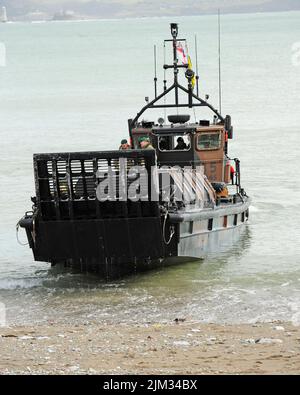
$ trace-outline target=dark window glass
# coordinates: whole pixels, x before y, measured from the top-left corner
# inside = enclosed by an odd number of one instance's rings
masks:
[[[159,137],[158,142],[158,146],[159,150],[163,152],[166,151],[189,151],[191,146],[190,137],[189,135],[175,135],[170,136],[163,136]]]
[[[215,150],[220,148],[221,144],[221,134],[219,133],[202,133],[197,136],[197,149],[200,150]]]

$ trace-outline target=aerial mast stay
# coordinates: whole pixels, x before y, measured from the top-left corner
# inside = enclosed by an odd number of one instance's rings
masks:
[[[157,58],[156,45],[154,45],[154,70],[155,74],[154,79],[154,83],[155,99],[157,96],[157,80],[158,82],[157,75]]]
[[[198,87],[197,90],[197,96],[193,91],[193,84],[192,82],[195,75],[194,71],[186,64],[178,64],[177,51],[177,42],[185,42],[185,39],[178,39],[178,23],[171,23],[171,31],[172,39],[164,40],[164,48],[166,43],[167,42],[172,42],[173,46],[173,64],[167,64],[165,63],[163,67],[165,72],[169,69],[173,69],[174,80],[171,86],[167,88],[166,77],[164,80],[164,89],[161,94],[157,95],[157,86],[156,63],[156,46],[154,50],[155,72],[154,83],[155,97],[151,102],[147,101],[147,103],[139,112],[134,119],[129,119],[128,122],[130,136],[132,137],[131,131],[137,124],[139,118],[147,109],[170,108],[184,108],[207,107],[214,113],[221,123],[226,123],[220,112],[211,105],[205,100],[201,99],[198,95]],[[178,74],[180,69],[185,69],[185,76],[188,81],[188,89],[178,83]],[[173,104],[159,104],[158,102],[169,94],[173,89],[175,93],[175,99]],[[188,103],[179,103],[179,91],[186,93],[188,97]]]
[[[222,83],[221,64],[221,26],[220,13],[220,9],[218,9],[218,47],[219,71],[219,110],[221,114],[222,112]]]

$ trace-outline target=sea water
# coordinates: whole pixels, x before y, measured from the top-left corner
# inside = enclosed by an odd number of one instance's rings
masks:
[[[145,96],[153,97],[153,45],[157,45],[158,63],[164,62],[163,40],[170,38],[169,22],[179,22],[179,37],[187,38],[189,51],[195,67],[194,35],[197,34],[198,48],[199,88],[201,96],[210,95],[209,101],[218,108],[218,53],[217,18],[213,16],[88,21],[84,22],[14,23],[0,25],[0,37],[2,62],[0,68],[0,303],[5,309],[8,324],[30,324],[46,322],[163,322],[181,318],[206,322],[247,322],[285,320],[300,323],[300,183],[299,179],[300,139],[300,55],[296,52],[300,47],[300,12],[228,15],[222,17],[222,113],[232,115],[235,139],[230,143],[230,157],[241,159],[243,187],[253,199],[250,221],[241,240],[225,253],[209,257],[205,260],[159,270],[109,283],[102,282],[94,275],[75,274],[58,268],[51,269],[48,264],[34,262],[30,248],[17,244],[15,225],[24,212],[31,209],[30,197],[34,195],[32,153],[117,149],[121,139],[127,137],[127,118],[133,118],[145,102]],[[150,120],[169,115],[163,112],[144,115]],[[158,68],[158,87],[162,90],[163,70]],[[197,120],[207,116],[197,109],[194,115]],[[21,232],[20,240],[26,242],[25,234]]]

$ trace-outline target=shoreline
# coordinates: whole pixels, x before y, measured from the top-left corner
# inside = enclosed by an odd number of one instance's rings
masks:
[[[169,324],[117,324],[93,323],[78,325],[74,324],[64,325],[52,323],[48,325],[5,327],[0,328],[0,374],[22,374],[26,375],[43,374],[73,375],[94,374],[124,375],[129,374],[187,375],[226,374],[300,374],[300,327],[289,323],[280,322],[233,325],[207,324],[178,320]]]
[[[202,13],[196,13],[172,15],[167,14],[163,15],[146,15],[148,16],[140,15],[120,16],[114,15],[103,17],[93,17],[89,15],[82,16],[74,19],[52,19],[50,15],[47,19],[35,19],[17,18],[13,18],[2,24],[17,23],[31,23],[66,22],[86,22],[119,21],[131,21],[149,19],[169,18],[174,17],[174,18],[183,17],[183,18],[190,17],[213,17],[219,15],[215,10],[210,12]],[[288,8],[286,9],[245,10],[223,10],[222,16],[233,16],[254,15],[258,16],[268,14],[284,14],[291,13],[300,12],[300,9],[292,9]]]

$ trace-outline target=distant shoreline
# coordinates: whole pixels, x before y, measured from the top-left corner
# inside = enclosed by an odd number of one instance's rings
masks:
[[[14,17],[6,23],[13,22],[25,23],[40,22],[91,22],[98,21],[121,20],[152,19],[163,18],[177,18],[192,17],[196,17],[217,16],[217,13],[213,12],[206,12],[204,13],[191,14],[175,15],[160,15],[128,16],[120,17],[116,16],[96,17],[89,16],[75,17],[72,19],[54,19],[50,17],[47,19],[36,19],[16,18]],[[265,10],[247,12],[243,11],[227,12],[222,12],[222,16],[249,15],[256,15],[275,14],[300,13],[300,8],[293,10]]]

